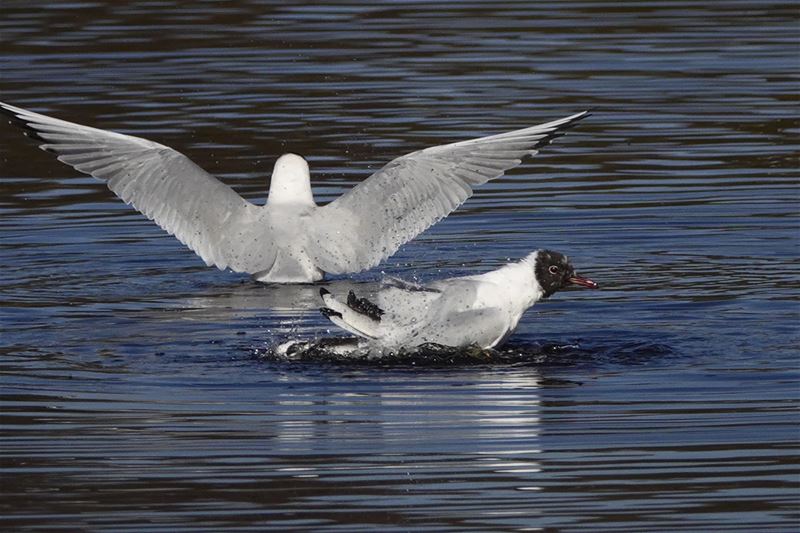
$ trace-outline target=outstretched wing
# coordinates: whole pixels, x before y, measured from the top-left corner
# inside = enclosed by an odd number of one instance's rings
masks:
[[[560,120],[512,132],[425,149],[395,159],[344,195],[315,212],[309,242],[309,253],[322,270],[335,274],[362,270],[372,267],[391,255],[402,245],[454,210],[473,194],[473,187],[502,176],[506,171],[519,165],[523,157],[536,154],[538,150],[589,114],[582,112]]]
[[[209,266],[213,264],[222,269],[228,267],[236,271],[253,273],[270,268],[275,259],[275,246],[263,226],[255,223],[259,218],[261,209],[246,201],[233,190],[200,168],[185,156],[166,146],[144,139],[80,125],[31,112],[11,105],[0,103],[0,110],[12,118],[26,130],[27,134],[41,142],[40,147],[56,154],[58,159],[80,171],[103,181],[118,196],[196,252]]]

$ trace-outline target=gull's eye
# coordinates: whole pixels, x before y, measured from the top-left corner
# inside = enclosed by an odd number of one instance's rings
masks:
[[[551,274],[555,275],[559,274],[560,270],[558,266],[554,265],[551,265],[548,270]]]

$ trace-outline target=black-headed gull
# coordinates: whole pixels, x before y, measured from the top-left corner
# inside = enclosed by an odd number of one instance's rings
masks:
[[[499,177],[589,114],[584,112],[541,125],[497,135],[428,148],[395,159],[355,187],[326,206],[317,206],[313,198],[308,164],[300,155],[284,154],[275,163],[266,204],[261,207],[251,203],[177,151],[145,139],[71,123],[0,102],[0,110],[22,125],[29,135],[39,140],[41,148],[56,154],[59,160],[104,182],[118,196],[196,252],[209,266],[249,273],[261,282],[298,283],[319,281],[325,273],[338,274],[353,273],[373,267],[396,252],[399,247],[447,215],[471,196],[473,187]]]
[[[594,281],[577,275],[567,257],[560,253],[547,250],[537,250],[521,260],[483,274],[444,279],[423,286],[395,279],[388,279],[378,292],[374,303],[350,291],[346,301],[340,301],[324,288],[319,291],[326,306],[320,311],[335,324],[361,338],[360,347],[395,350],[412,348],[431,343],[452,347],[475,345],[485,348],[493,348],[503,343],[514,330],[524,312],[538,301],[570,285],[598,288]]]

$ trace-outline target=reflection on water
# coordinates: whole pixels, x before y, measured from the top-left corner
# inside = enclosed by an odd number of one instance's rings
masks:
[[[174,147],[257,203],[264,200],[274,159],[288,150],[308,156],[317,199],[328,202],[393,157],[439,143],[509,130],[592,108],[594,116],[507,177],[480,188],[470,202],[375,270],[324,284],[337,293],[354,281],[367,294],[384,274],[427,280],[488,270],[540,247],[565,251],[603,290],[560,293],[526,313],[506,349],[490,360],[397,359],[376,364],[328,359],[287,361],[263,356],[277,341],[335,336],[317,310],[319,286],[263,286],[236,274],[214,271],[95,181],[75,173],[36,149],[13,128],[0,124],[0,384],[1,528],[91,530],[493,530],[795,530],[798,502],[797,431],[800,288],[798,281],[797,9],[784,2],[606,2],[400,3],[382,0],[338,5],[242,1],[185,5],[178,2],[51,2],[32,10],[28,2],[6,0],[0,21],[3,100],[70,120],[147,137]]]

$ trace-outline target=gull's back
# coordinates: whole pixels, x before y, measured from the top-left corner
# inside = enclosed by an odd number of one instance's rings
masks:
[[[385,311],[381,321],[381,337],[375,341],[383,346],[402,347],[432,343],[453,346],[458,346],[476,343],[485,346],[493,345],[505,334],[507,319],[506,314],[502,309],[480,305],[478,297],[482,282],[479,278],[463,277],[439,281],[427,286],[409,284],[393,280],[378,293],[377,299],[379,307]]]

